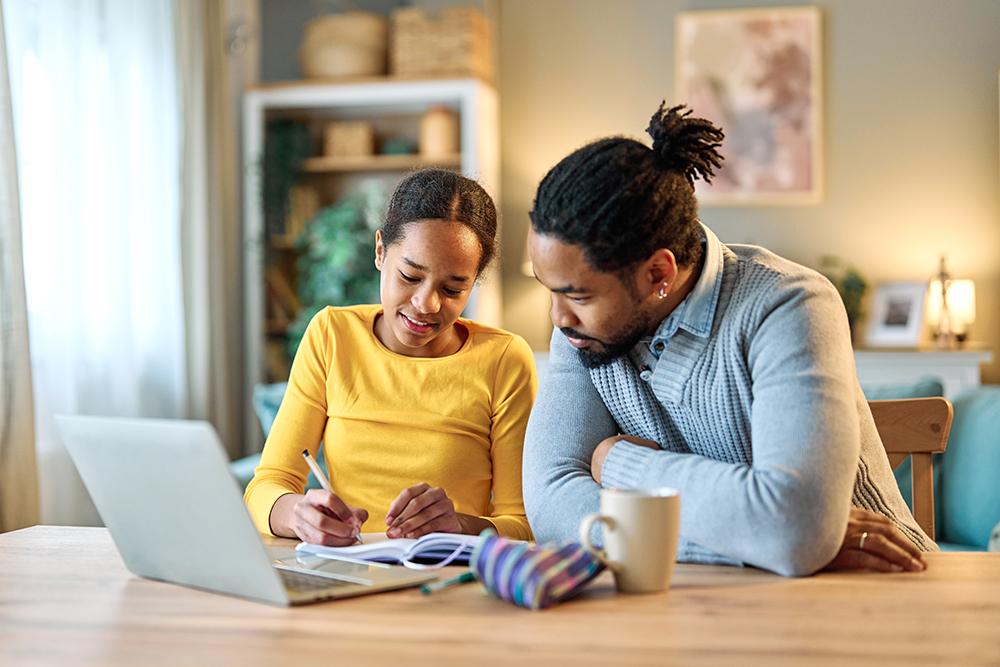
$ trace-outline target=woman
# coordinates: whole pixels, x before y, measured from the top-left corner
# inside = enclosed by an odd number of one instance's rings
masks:
[[[537,385],[531,349],[516,335],[460,318],[474,284],[495,254],[497,217],[493,201],[477,183],[447,170],[422,170],[405,178],[393,193],[383,227],[376,232],[375,265],[381,273],[381,304],[324,309],[309,325],[293,363],[287,391],[244,499],[259,531],[332,546],[352,544],[360,531],[386,532],[389,537],[415,537],[436,531],[476,534],[489,527],[508,537],[530,539],[521,493],[521,457],[524,432]],[[323,441],[333,494],[319,489],[302,494],[308,471],[302,450],[315,452]]]

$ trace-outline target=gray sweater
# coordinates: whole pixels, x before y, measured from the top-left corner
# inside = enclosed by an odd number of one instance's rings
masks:
[[[653,369],[641,375],[629,357],[589,371],[558,329],[552,335],[549,364],[527,427],[523,469],[525,506],[536,540],[575,539],[580,518],[599,509],[599,486],[590,475],[590,458],[598,442],[619,433],[659,442],[659,451],[619,441],[608,455],[601,475],[605,487],[674,487],[682,494],[680,561],[752,565],[794,577],[814,573],[834,558],[843,541],[850,505],[884,514],[922,550],[937,548],[919,528],[900,494],[870,412],[857,381],[845,310],[834,287],[819,274],[758,247],[721,245],[722,277],[710,333],[701,337],[679,328]]]

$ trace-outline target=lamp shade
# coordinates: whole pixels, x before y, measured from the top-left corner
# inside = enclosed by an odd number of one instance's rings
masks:
[[[975,320],[975,289],[973,280],[964,279],[947,281],[947,301],[951,327],[956,333],[963,333]],[[940,280],[932,280],[930,284],[927,306],[927,320],[931,325],[935,325],[939,322],[941,315],[942,293]]]

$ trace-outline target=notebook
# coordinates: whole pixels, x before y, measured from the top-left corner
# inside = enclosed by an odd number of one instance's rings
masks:
[[[430,569],[452,565],[467,565],[473,550],[480,538],[476,535],[445,533],[431,533],[416,539],[390,539],[383,533],[366,533],[361,535],[363,543],[344,547],[331,547],[306,543],[299,544],[296,548],[296,554],[306,554],[325,558],[398,563],[414,569]]]

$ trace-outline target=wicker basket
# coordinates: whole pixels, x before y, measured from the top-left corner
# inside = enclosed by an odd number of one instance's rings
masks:
[[[488,80],[493,77],[489,24],[482,12],[474,7],[445,7],[434,17],[418,7],[394,10],[391,17],[390,70],[392,74],[403,76],[475,76]]]
[[[365,121],[334,121],[327,124],[324,131],[324,155],[332,157],[359,156],[368,156],[374,154],[375,142],[374,129],[372,123]]]
[[[307,23],[299,54],[304,75],[308,78],[324,77],[328,78],[384,75],[386,70],[387,24],[385,18],[369,12],[354,11],[340,14],[322,16]]]

